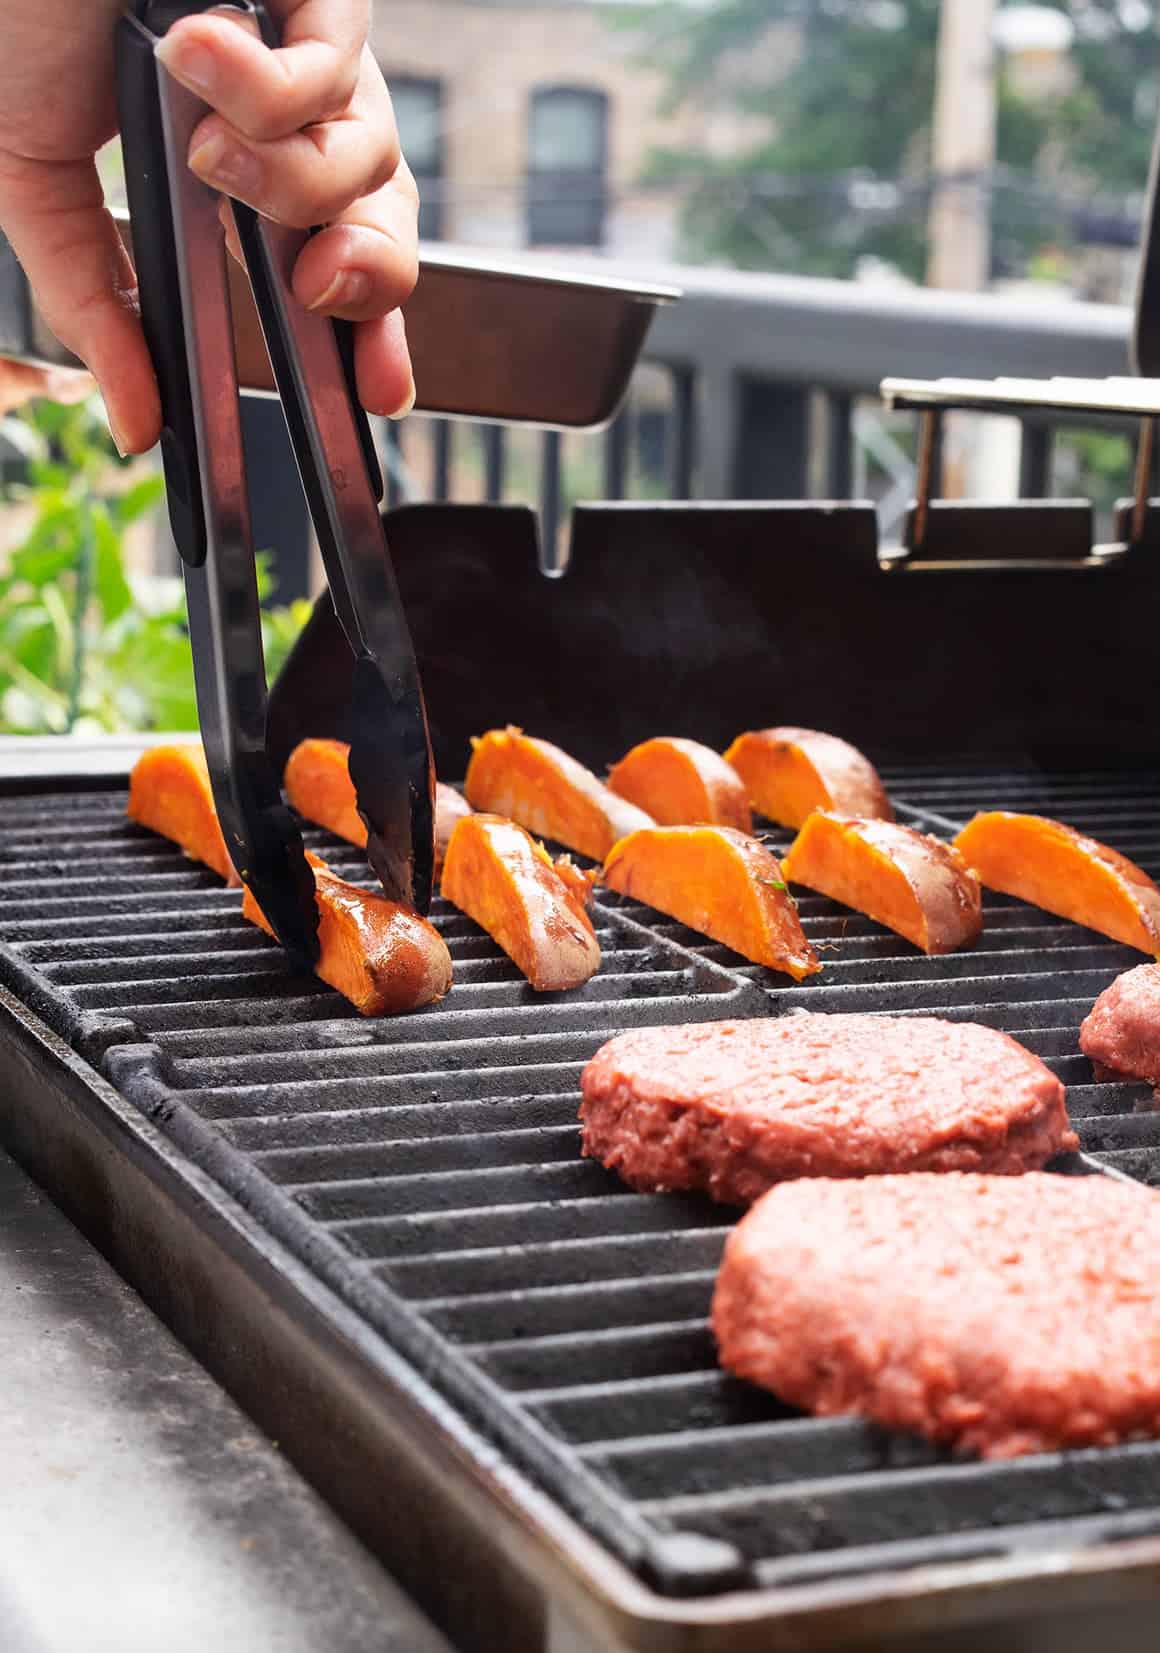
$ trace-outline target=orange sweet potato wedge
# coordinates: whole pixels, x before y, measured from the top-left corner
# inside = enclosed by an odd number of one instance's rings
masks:
[[[442,998],[452,985],[452,962],[446,944],[434,927],[409,908],[336,877],[316,856],[307,854],[314,871],[319,923],[320,958],[315,972],[366,1016],[390,1015],[413,1010]],[[273,935],[273,930],[248,887],[243,896],[243,916]]]
[[[528,736],[513,725],[475,738],[465,783],[466,800],[477,810],[513,819],[539,837],[550,839],[593,859],[601,861],[618,839],[634,831],[655,824],[650,816],[603,785],[594,774],[551,743]]]
[[[592,883],[566,860],[555,863],[519,824],[494,815],[472,814],[460,821],[454,830],[443,866],[441,893],[491,934],[538,992],[557,991],[578,987],[595,973],[601,962],[600,948],[586,906]]]
[[[831,810],[844,815],[893,820],[893,809],[875,767],[854,747],[834,736],[816,731],[786,726],[739,734],[724,756],[742,779],[753,807],[772,821],[797,830],[815,809]]]
[[[131,773],[127,812],[130,819],[178,844],[187,856],[205,864],[232,886],[241,884],[227,849],[214,804],[206,759],[200,744],[154,746],[139,759]]]
[[[1047,817],[1002,811],[977,814],[954,842],[985,887],[1007,893],[1154,956],[1160,956],[1160,889],[1137,865],[1107,846]]]
[[[753,827],[745,785],[735,769],[717,753],[702,744],[679,737],[657,737],[638,744],[609,771],[608,788],[645,811],[660,825],[713,824],[728,826],[749,834]]]
[[[820,970],[819,960],[805,935],[777,858],[760,841],[730,828],[711,826],[676,826],[638,830],[616,844],[604,863],[603,880],[610,888],[635,899],[728,946],[750,960],[802,980]]]
[[[334,740],[313,738],[301,742],[290,756],[285,770],[283,783],[287,798],[299,815],[359,847],[365,847],[367,838],[366,828],[357,810],[355,789],[348,770],[349,744]],[[471,813],[470,806],[454,789],[443,783],[437,783],[435,865],[437,872],[442,863],[451,834],[459,819]]]
[[[841,816],[819,810],[808,817],[782,865],[786,879],[828,896],[885,925],[928,954],[943,954],[976,942],[982,927],[980,883],[955,847],[893,822]]]

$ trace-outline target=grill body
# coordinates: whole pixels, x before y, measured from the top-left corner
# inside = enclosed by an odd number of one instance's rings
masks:
[[[718,1372],[704,1317],[729,1214],[698,1198],[639,1197],[578,1155],[575,1118],[581,1065],[611,1032],[634,1025],[771,1014],[787,1009],[886,1010],[977,1019],[1013,1033],[1064,1078],[1084,1153],[1062,1170],[1160,1181],[1160,1117],[1145,1086],[1092,1084],[1075,1033],[1094,996],[1138,954],[1002,897],[990,897],[978,949],[933,960],[816,896],[802,901],[803,922],[827,964],[820,979],[797,987],[633,904],[602,896],[597,917],[606,966],[584,989],[547,1001],[534,996],[486,936],[444,904],[434,914],[455,958],[457,986],[446,1004],[394,1022],[364,1022],[315,981],[289,975],[279,950],[240,919],[238,896],[126,819],[121,789],[43,789],[0,796],[0,1007],[10,1078],[0,1100],[4,1138],[464,1644],[492,1649],[876,1647],[887,1637],[965,1648],[981,1622],[1007,1621],[1020,1646],[1066,1647],[1088,1609],[1116,1612],[1128,1645],[1151,1646],[1160,1553],[1160,1442],[996,1464],[963,1463],[853,1421],[804,1419]],[[1035,809],[1070,820],[1160,873],[1160,774],[1020,773],[910,766],[884,776],[904,818],[945,835],[982,805]],[[355,876],[359,854],[316,832],[310,844]]]

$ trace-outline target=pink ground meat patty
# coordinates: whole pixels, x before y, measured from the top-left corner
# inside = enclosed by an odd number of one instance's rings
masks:
[[[748,1205],[777,1181],[803,1177],[853,1177],[897,1171],[974,1170],[1015,1173],[1040,1167],[1058,1153],[1078,1146],[1068,1124],[1063,1087],[1040,1060],[1005,1035],[982,1026],[934,1019],[797,1013],[782,1018],[634,1030],[614,1037],[589,1061],[582,1078],[583,1153],[614,1169],[638,1191],[702,1189],[721,1202]]]
[[[794,1405],[820,1415],[853,1414],[990,1457],[1115,1442],[1160,1432],[1160,1195],[1110,1179],[1034,1174],[1019,1178],[955,1174],[803,1182],[772,1189],[729,1236],[711,1309],[722,1365]]]
[[[1145,1080],[1154,1086],[1160,1086],[1160,964],[1140,965],[1121,975],[1101,994],[1080,1029],[1080,1047],[1100,1072]]]

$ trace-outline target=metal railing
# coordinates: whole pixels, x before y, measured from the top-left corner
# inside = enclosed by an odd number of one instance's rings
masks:
[[[540,507],[544,544],[554,544],[573,497],[625,498],[644,492],[675,498],[847,498],[864,490],[868,465],[878,472],[885,515],[898,519],[910,490],[910,455],[877,411],[877,388],[885,376],[1106,376],[1128,372],[1129,310],[1049,299],[946,294],[920,289],[724,271],[665,267],[641,272],[683,288],[683,300],[658,312],[629,400],[605,431],[582,437],[550,431],[536,434],[417,416],[386,429],[385,452],[389,499],[525,500]],[[1032,498],[1050,492],[1054,425],[1030,419],[1022,425],[1019,493]],[[589,260],[575,259],[575,269],[592,268]]]

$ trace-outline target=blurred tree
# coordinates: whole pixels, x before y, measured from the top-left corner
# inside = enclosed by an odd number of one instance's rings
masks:
[[[1050,0],[1051,5],[1071,16],[1077,30],[1073,54],[1077,68],[1077,87],[1061,104],[1053,125],[1070,164],[1087,176],[1115,189],[1142,189],[1147,177],[1151,149],[1160,113],[1160,8],[1149,0]]]
[[[692,148],[659,151],[651,162],[650,177],[685,188],[685,249],[696,256],[751,267],[848,276],[862,257],[879,257],[919,280],[924,267],[929,180],[929,140],[939,0],[724,0],[698,11],[673,0],[671,15],[683,14],[683,25],[655,31],[673,109],[709,97],[751,118],[760,136],[747,150],[722,160]],[[1160,103],[1160,14],[1150,0],[1046,0],[1076,24],[1075,85],[1061,98],[1034,101],[1020,95],[1000,57],[998,159],[993,196],[996,259],[1003,268],[1019,268],[1043,246],[1065,247],[1073,238],[1076,201],[1099,186],[1120,191],[1142,189]],[[800,32],[800,57],[794,63],[770,63],[768,43],[777,24],[795,24]]]

